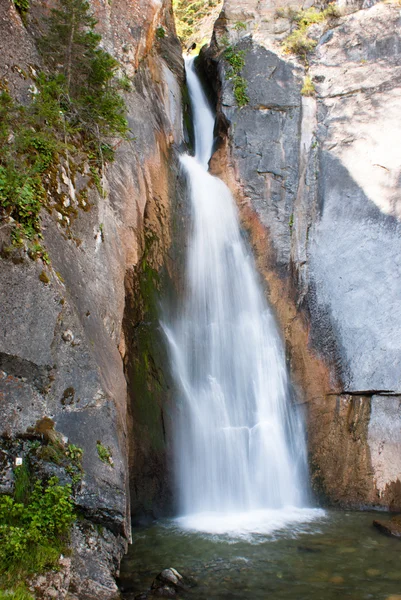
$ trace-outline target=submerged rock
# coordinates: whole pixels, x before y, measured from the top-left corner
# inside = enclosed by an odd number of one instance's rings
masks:
[[[156,597],[163,597],[172,598],[177,597],[178,593],[187,590],[195,584],[194,580],[191,578],[184,577],[174,568],[172,567],[165,569],[157,575],[148,591],[135,596],[135,600],[145,600]]]
[[[397,515],[388,521],[384,521],[374,520],[373,525],[383,534],[398,538],[401,538],[401,516]]]

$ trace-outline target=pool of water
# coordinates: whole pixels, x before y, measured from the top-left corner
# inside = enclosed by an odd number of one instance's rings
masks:
[[[401,541],[384,536],[372,526],[373,519],[387,520],[389,515],[369,512],[319,511],[314,520],[303,524],[298,521],[281,529],[268,533],[250,533],[246,527],[228,534],[206,533],[183,527],[183,522],[171,520],[160,521],[148,527],[133,529],[133,543],[122,565],[120,583],[127,600],[149,588],[156,575],[165,568],[173,567],[184,575],[193,577],[197,583],[184,597],[199,600],[361,600],[401,600]]]

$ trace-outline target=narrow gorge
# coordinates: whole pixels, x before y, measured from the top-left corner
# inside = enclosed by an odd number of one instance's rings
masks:
[[[401,91],[401,9],[399,1],[340,0],[336,3],[236,0],[0,0],[0,599],[99,600],[169,597],[209,600],[236,598],[390,600],[401,598],[399,537],[401,504],[401,280],[400,273]]]

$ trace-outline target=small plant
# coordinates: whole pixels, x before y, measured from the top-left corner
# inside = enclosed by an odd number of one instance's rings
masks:
[[[83,456],[83,449],[73,444],[68,444],[66,452],[66,455],[71,461],[72,462],[76,464],[80,464]]]
[[[26,15],[29,9],[29,0],[14,0],[14,4],[16,8],[21,15],[21,16],[24,22],[25,21]]]
[[[314,96],[316,93],[315,87],[313,82],[310,76],[306,75],[303,82],[303,86],[301,90],[301,94],[304,96]]]
[[[246,30],[247,27],[245,23],[241,21],[237,21],[234,26],[235,31]]]
[[[247,81],[239,74],[245,65],[245,50],[236,50],[232,46],[228,46],[224,53],[224,57],[229,65],[227,72],[227,78],[232,81],[234,97],[238,106],[241,107],[245,106],[249,101],[249,97],[247,93]]]
[[[159,39],[163,39],[166,37],[166,33],[164,27],[160,26],[156,28],[156,37]]]
[[[98,455],[101,461],[105,463],[107,463],[113,466],[112,454],[111,451],[109,447],[105,447],[100,441],[97,441],[96,447],[97,449]]]

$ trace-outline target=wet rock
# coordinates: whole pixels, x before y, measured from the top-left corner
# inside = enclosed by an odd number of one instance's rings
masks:
[[[373,524],[380,532],[384,534],[392,537],[401,538],[401,516],[399,515],[387,521],[373,520]]]
[[[180,580],[182,579],[182,577],[175,569],[171,568],[162,571],[158,577],[163,581],[164,581],[169,584],[178,585]]]
[[[164,570],[156,576],[152,584],[150,590],[147,591],[135,596],[135,600],[146,600],[150,598],[159,597],[173,598],[178,596],[178,593],[195,586],[196,584],[195,580],[190,577],[184,577],[174,568],[171,567]]]

